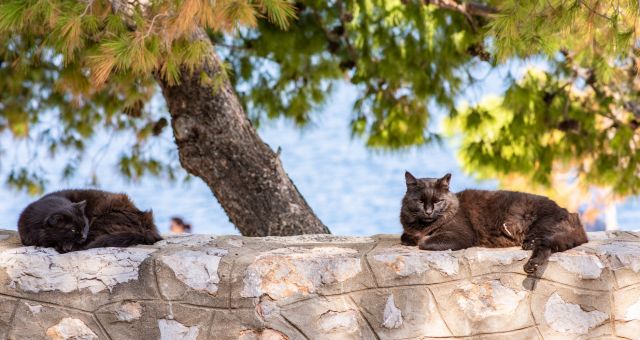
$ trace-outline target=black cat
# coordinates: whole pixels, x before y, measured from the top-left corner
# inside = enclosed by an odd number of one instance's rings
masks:
[[[404,245],[418,245],[421,250],[456,250],[476,246],[495,248],[502,247],[520,246],[526,250],[533,250],[533,254],[524,267],[525,272],[532,273],[549,258],[552,253],[566,250],[587,242],[587,237],[577,214],[572,214],[546,197],[527,193],[506,191],[466,190],[454,194],[449,191],[450,173],[441,178],[426,178],[416,179],[411,173],[405,172],[407,191],[402,202],[400,218],[404,231],[401,240]]]
[[[125,194],[119,194],[96,190],[65,190],[48,194],[27,206],[21,214],[18,223],[18,229],[23,245],[54,247],[59,253],[99,247],[123,247],[139,244],[152,244],[162,239],[154,223],[151,211],[141,212]]]

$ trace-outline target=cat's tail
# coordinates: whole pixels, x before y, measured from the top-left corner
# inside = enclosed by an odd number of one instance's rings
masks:
[[[141,244],[145,244],[149,245],[161,240],[163,239],[156,233],[152,231],[148,231],[143,234],[131,232],[124,232],[102,235],[85,246],[84,248],[87,249],[103,247],[127,247]]]

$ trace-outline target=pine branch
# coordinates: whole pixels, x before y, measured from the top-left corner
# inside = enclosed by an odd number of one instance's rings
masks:
[[[476,20],[474,18],[475,16],[486,17],[499,13],[496,8],[483,4],[471,2],[466,2],[460,3],[455,0],[423,0],[426,5],[430,4],[440,8],[455,11],[463,14],[475,32],[478,27]]]
[[[425,5],[431,4],[444,9],[448,9],[456,11],[461,13],[468,18],[472,18],[474,16],[486,17],[498,13],[498,11],[496,8],[483,4],[472,2],[466,2],[460,3],[454,0],[424,0]]]

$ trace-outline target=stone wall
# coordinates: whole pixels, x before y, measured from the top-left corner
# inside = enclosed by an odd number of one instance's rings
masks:
[[[280,238],[252,238],[198,235],[170,238],[153,246],[96,249],[60,255],[50,248],[21,247],[14,232],[0,231],[0,337],[12,339],[133,339],[255,339],[406,339],[423,338],[548,339],[640,337],[640,234],[621,232],[590,234],[591,242],[568,252],[554,255],[540,279],[528,278],[521,269],[530,252],[514,248],[500,249],[474,248],[462,251],[428,252],[399,245],[398,236],[344,237],[321,235]]]

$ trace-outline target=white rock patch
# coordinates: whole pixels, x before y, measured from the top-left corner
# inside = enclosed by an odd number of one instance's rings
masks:
[[[393,294],[390,294],[388,298],[384,309],[383,318],[383,327],[393,329],[401,327],[403,323],[403,319],[401,310],[396,307]]]
[[[110,290],[118,284],[138,279],[139,265],[156,249],[142,248],[98,248],[82,251],[59,254],[51,248],[21,247],[0,251],[0,268],[4,269],[11,280],[10,285],[29,292],[53,291],[58,290],[66,293],[84,289],[88,289],[94,294],[106,289]]]
[[[142,306],[137,302],[124,302],[116,308],[115,313],[118,320],[121,321],[130,322],[134,320],[140,319],[142,312]]]
[[[218,269],[221,258],[227,255],[229,251],[222,249],[213,248],[211,249],[197,251],[191,250],[184,250],[173,253],[169,255],[162,255],[161,261],[172,269],[178,279],[192,288],[208,292],[209,294],[213,294],[217,293],[220,280],[218,273]]]
[[[599,278],[602,272],[604,265],[597,256],[584,253],[574,253],[566,252],[564,253],[556,253],[549,258],[549,262],[556,262],[567,271],[578,275],[582,279],[595,279]]]
[[[500,265],[505,266],[525,259],[529,256],[529,252],[521,249],[499,248],[488,250],[470,250],[465,253],[465,256],[469,261],[483,263],[487,263],[493,265]]]
[[[187,327],[180,323],[174,320],[160,319],[158,321],[158,325],[160,332],[160,340],[196,340],[199,333],[199,327],[195,326]]]
[[[298,244],[321,243],[343,244],[348,243],[371,243],[375,241],[370,237],[348,236],[337,236],[326,234],[306,234],[304,235],[288,236],[280,237],[268,236],[261,239],[267,242],[276,242],[286,244]]]
[[[637,302],[628,307],[626,311],[625,310],[624,321],[640,320],[640,300],[637,301]]]
[[[469,319],[473,321],[480,321],[493,316],[506,316],[513,315],[522,300],[526,299],[527,293],[523,291],[516,291],[503,285],[499,280],[489,280],[480,282],[463,282],[453,293],[454,299],[460,308]]]
[[[242,240],[240,239],[228,239],[226,242],[228,245],[239,248],[240,246],[241,248],[244,244]]]
[[[250,329],[241,331],[238,340],[289,340],[289,337],[282,333],[278,331],[268,328],[261,330],[254,330]]]
[[[164,239],[154,244],[157,246],[169,246],[173,245],[186,246],[203,246],[215,241],[216,237],[211,235],[197,234],[187,234],[183,235],[176,235],[168,236]]]
[[[241,293],[241,297],[258,297],[265,293],[275,300],[299,294],[307,295],[315,292],[321,285],[342,282],[355,276],[362,271],[360,259],[357,251],[353,249],[333,247],[319,247],[311,248],[290,247],[272,250],[259,255],[256,259],[246,270],[243,282],[244,286]]]
[[[350,309],[345,311],[327,311],[321,315],[318,321],[318,326],[321,331],[329,333],[337,332],[346,333],[355,333],[358,329],[358,323],[357,318],[358,312],[354,310]]]
[[[459,263],[457,258],[451,254],[451,251],[422,251],[417,248],[413,249],[408,249],[403,247],[387,248],[384,253],[376,254],[372,259],[384,263],[399,275],[403,277],[423,273],[430,269],[435,269],[444,274],[450,276],[459,273]]]
[[[41,312],[43,307],[42,305],[32,305],[28,303],[25,302],[25,304],[28,308],[32,314],[37,314]]]
[[[47,329],[46,334],[51,340],[97,340],[98,337],[85,323],[78,319],[66,317],[62,319],[59,323]]]
[[[611,243],[600,245],[598,248],[599,253],[607,256],[611,269],[617,270],[624,268],[628,268],[637,273],[640,272],[640,243],[636,242],[611,242]]]
[[[579,305],[566,302],[555,292],[548,300],[545,306],[544,317],[547,324],[554,330],[561,333],[582,334],[587,334],[589,330],[603,323],[609,317],[606,313],[596,310],[588,312],[582,309]]]

